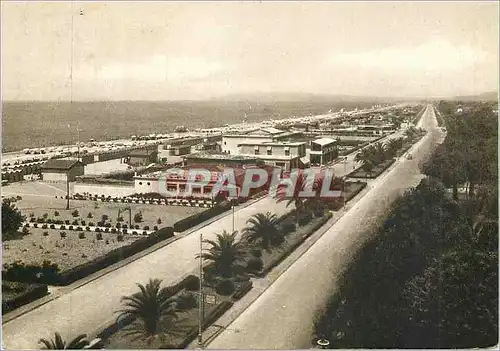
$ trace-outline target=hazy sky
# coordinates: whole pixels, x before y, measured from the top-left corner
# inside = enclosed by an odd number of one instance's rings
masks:
[[[2,95],[5,100],[84,100],[146,100],[199,99],[227,94],[250,92],[307,92],[312,93],[391,96],[439,96],[474,94],[498,89],[498,2],[423,2],[417,3],[317,2],[79,2],[28,3],[2,1],[2,31],[1,44],[2,66]],[[71,62],[73,60],[73,83],[71,88]]]

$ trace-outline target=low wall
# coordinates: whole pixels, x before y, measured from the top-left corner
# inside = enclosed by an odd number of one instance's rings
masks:
[[[129,186],[112,185],[102,184],[95,184],[81,183],[75,182],[73,193],[77,193],[81,194],[86,193],[96,194],[115,197],[128,196],[134,194],[135,190],[133,185]]]

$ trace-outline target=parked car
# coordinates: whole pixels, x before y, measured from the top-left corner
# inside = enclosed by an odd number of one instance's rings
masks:
[[[408,154],[407,157],[408,160],[412,160],[412,155],[410,154]]]

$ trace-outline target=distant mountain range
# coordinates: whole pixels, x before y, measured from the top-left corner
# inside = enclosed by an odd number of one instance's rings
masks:
[[[487,101],[493,101],[498,100],[498,92],[490,91],[492,92],[487,92],[476,95],[464,96],[457,96],[453,98],[451,99],[453,100],[468,101],[482,101],[480,100]]]

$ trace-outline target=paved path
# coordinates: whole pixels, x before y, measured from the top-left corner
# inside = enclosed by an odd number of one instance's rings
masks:
[[[420,162],[443,138],[438,130],[433,110],[429,106],[425,112],[423,126],[431,132],[412,149],[413,161],[401,157],[390,172],[370,183],[372,189],[334,225],[298,260],[287,270],[249,307],[232,323],[227,326],[207,347],[211,349],[306,349],[311,347],[310,341],[313,330],[313,321],[316,312],[324,307],[331,294],[338,288],[337,282],[343,267],[367,238],[370,230],[396,197],[409,187],[417,185],[422,177],[418,168]]]

